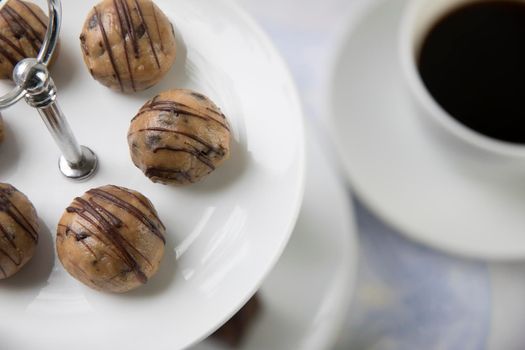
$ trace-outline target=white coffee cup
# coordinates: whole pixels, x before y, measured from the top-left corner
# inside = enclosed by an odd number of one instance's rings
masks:
[[[417,63],[419,52],[428,33],[439,20],[455,9],[466,4],[480,2],[485,0],[409,0],[401,21],[400,40],[400,56],[403,73],[407,82],[411,97],[416,108],[417,114],[426,119],[430,119],[447,133],[482,151],[495,155],[513,158],[525,158],[525,146],[488,137],[462,124],[454,118],[436,102],[426,87],[419,73]]]

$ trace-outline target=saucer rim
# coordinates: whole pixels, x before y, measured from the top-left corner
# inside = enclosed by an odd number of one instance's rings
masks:
[[[502,249],[495,251],[479,248],[474,245],[466,249],[453,243],[444,241],[437,238],[432,238],[428,235],[422,235],[418,233],[419,229],[412,224],[401,219],[383,208],[379,199],[371,196],[354,174],[354,166],[345,154],[345,148],[338,132],[339,125],[335,105],[336,78],[341,68],[340,63],[349,42],[353,41],[357,30],[366,25],[367,20],[389,2],[389,0],[374,0],[368,1],[361,0],[355,14],[346,26],[345,30],[337,39],[337,47],[330,60],[330,68],[326,85],[325,104],[326,115],[324,117],[324,123],[332,146],[337,156],[337,164],[352,190],[365,206],[383,220],[386,225],[413,242],[435,249],[447,254],[453,254],[463,258],[478,260],[484,260],[493,262],[504,261],[509,262],[522,260],[525,256],[525,249],[506,250]],[[406,6],[409,0],[396,0],[404,3],[397,6]],[[396,49],[393,55],[399,55]],[[399,62],[399,68],[401,68],[401,62]]]

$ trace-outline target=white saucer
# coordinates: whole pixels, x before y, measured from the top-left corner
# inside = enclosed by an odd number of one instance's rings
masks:
[[[99,173],[87,183],[72,183],[61,177],[57,167],[58,151],[37,114],[22,102],[3,113],[7,128],[6,142],[0,147],[0,181],[12,183],[32,200],[42,221],[41,239],[36,256],[22,272],[11,279],[0,282],[0,309],[5,317],[0,318],[1,349],[62,349],[73,345],[76,350],[91,349],[106,345],[116,349],[177,349],[190,345],[226,320],[256,291],[283,251],[293,230],[302,200],[304,181],[304,155],[303,122],[297,95],[288,71],[270,42],[249,17],[230,0],[154,0],[175,24],[178,40],[178,58],[174,69],[158,86],[141,94],[127,95],[112,92],[92,79],[82,60],[78,38],[86,15],[97,0],[84,1],[63,1],[62,45],[59,58],[52,73],[59,88],[59,100],[80,142],[97,152],[101,165]],[[55,257],[54,240],[58,220],[73,198],[93,187],[109,183],[136,189],[151,199],[168,229],[167,250],[159,273],[146,286],[126,295],[110,295],[90,290],[69,276]],[[230,119],[234,139],[231,159],[202,183],[186,188],[167,187],[150,182],[131,162],[126,137],[130,121],[141,105],[159,92],[174,87],[193,88],[211,97]]]
[[[294,234],[280,261],[264,283],[261,292],[262,311],[249,331],[240,349],[285,349],[304,350],[331,349],[335,343],[354,289],[358,258],[357,236],[351,204],[344,188],[315,138],[309,133],[308,161],[305,199]],[[216,342],[207,341],[192,348],[192,350],[200,350],[223,349]]]
[[[488,164],[477,164],[463,154],[451,155],[425,130],[417,115],[413,115],[398,59],[398,27],[405,0],[376,1],[358,20],[344,40],[334,69],[330,104],[332,108],[330,122],[342,162],[354,189],[363,200],[389,223],[411,238],[440,249],[469,256],[493,259],[515,259],[525,257],[525,177],[522,164],[505,164],[510,172],[492,169]]]

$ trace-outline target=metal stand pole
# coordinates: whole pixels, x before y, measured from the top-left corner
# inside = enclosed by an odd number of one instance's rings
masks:
[[[62,154],[59,160],[59,168],[63,175],[74,180],[84,180],[94,175],[97,169],[98,161],[94,152],[87,147],[79,145],[57,101],[57,90],[53,80],[50,76],[47,66],[57,45],[60,28],[61,10],[60,0],[48,0],[49,8],[49,25],[40,53],[36,59],[30,58],[21,61],[14,67],[13,77],[16,87],[12,92],[0,98],[0,109],[7,108],[24,98],[29,105],[37,109]]]

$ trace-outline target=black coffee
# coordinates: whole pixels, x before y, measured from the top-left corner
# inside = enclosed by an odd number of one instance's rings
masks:
[[[440,20],[429,33],[423,44],[419,59],[419,71],[426,86],[435,99],[449,114],[468,127],[493,138],[515,143],[525,143],[525,3],[510,1],[483,1],[465,6],[453,11]]]

